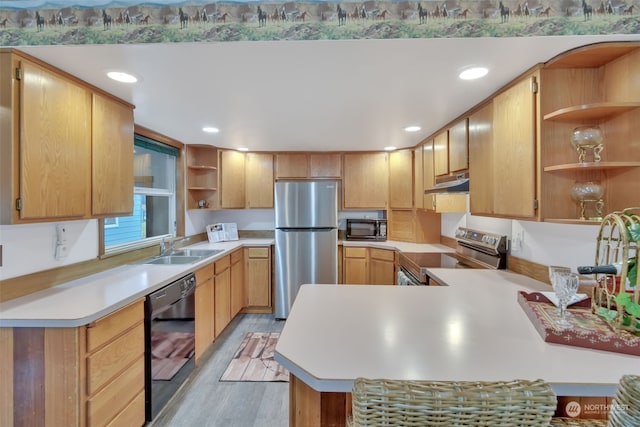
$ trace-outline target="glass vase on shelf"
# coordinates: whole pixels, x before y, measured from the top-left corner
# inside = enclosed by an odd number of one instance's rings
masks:
[[[585,162],[588,150],[593,152],[593,161],[598,163],[601,159],[600,154],[604,148],[603,143],[604,140],[602,132],[599,126],[593,125],[587,126],[579,126],[574,129],[571,138],[571,143],[578,153],[579,161],[581,163]]]
[[[571,197],[579,206],[579,220],[602,220],[604,204],[603,198],[604,190],[601,184],[593,181],[578,181],[574,183],[571,192]],[[587,216],[586,213],[588,205],[593,205],[595,212],[595,216]]]

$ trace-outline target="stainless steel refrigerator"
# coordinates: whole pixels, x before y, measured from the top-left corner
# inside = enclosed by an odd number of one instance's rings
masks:
[[[326,284],[337,283],[338,190],[338,182],[323,180],[321,181],[276,181],[275,186],[275,263],[276,282],[275,295],[275,319],[286,319],[289,313],[301,284]]]

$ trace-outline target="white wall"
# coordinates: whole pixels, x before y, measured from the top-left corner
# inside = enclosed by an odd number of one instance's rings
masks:
[[[54,223],[44,223],[25,225],[0,225],[0,243],[3,247],[2,253],[3,257],[0,269],[0,280],[58,267],[97,258],[98,254],[98,220],[82,220],[80,221],[69,221]],[[65,224],[68,252],[65,258],[58,260],[54,257],[56,242],[56,224]]]
[[[513,237],[521,237],[521,246],[512,248],[512,255],[541,264],[566,265],[575,270],[578,265],[590,265],[595,262],[596,240],[599,229],[598,225],[574,225],[532,222],[480,217],[467,214],[442,214],[441,234],[453,238],[456,227],[462,226],[493,232]],[[54,256],[56,237],[56,223],[46,223],[26,225],[0,225],[0,242],[3,246],[3,258],[0,270],[0,280],[93,259],[98,256],[98,220],[64,221],[67,231],[68,256],[58,261]],[[219,222],[237,222],[239,230],[274,230],[274,210],[260,210],[188,211],[186,217],[186,235],[204,232],[207,224]],[[339,212],[340,228],[345,229],[345,218],[383,218],[383,212],[378,211]]]

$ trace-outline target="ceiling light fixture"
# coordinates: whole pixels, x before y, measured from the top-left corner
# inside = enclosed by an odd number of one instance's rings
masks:
[[[459,74],[459,78],[463,80],[472,80],[477,79],[483,77],[488,74],[488,69],[484,67],[471,67],[464,70]]]
[[[237,148],[237,151],[241,151],[245,152],[250,150],[249,149],[245,147],[241,147]]]
[[[215,127],[204,127],[201,129],[205,132],[210,133],[218,133],[219,131],[219,129]]]
[[[392,151],[396,150],[396,147],[392,146],[388,146],[383,149],[386,151]]]
[[[422,129],[421,128],[420,126],[411,125],[413,126],[408,126],[403,129],[407,132],[416,132]]]
[[[139,79],[135,76],[131,74],[123,72],[117,71],[110,71],[106,73],[108,77],[119,82],[126,83],[134,83],[138,81]]]

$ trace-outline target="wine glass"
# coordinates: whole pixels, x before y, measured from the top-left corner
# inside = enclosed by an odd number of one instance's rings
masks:
[[[560,270],[552,272],[551,276],[551,281],[553,289],[558,299],[560,307],[560,320],[558,321],[559,325],[566,328],[571,327],[571,323],[566,320],[566,311],[569,303],[576,293],[579,285],[579,278],[577,274],[565,271]]]

